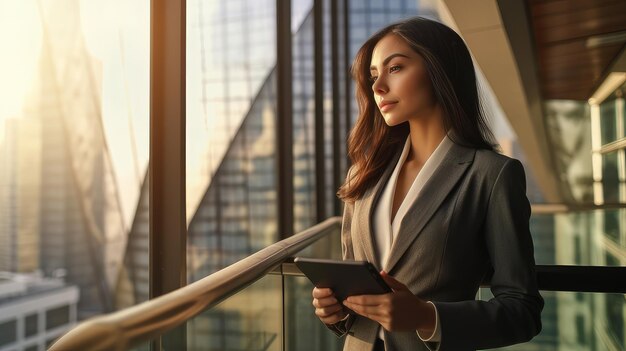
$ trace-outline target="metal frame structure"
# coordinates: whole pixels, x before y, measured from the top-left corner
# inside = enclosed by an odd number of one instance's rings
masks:
[[[293,95],[292,80],[292,49],[291,14],[291,0],[276,0],[276,23],[277,63],[276,67],[277,77],[276,98],[277,102],[276,145],[277,164],[278,214],[278,231],[281,240],[290,236],[294,233],[294,213],[293,208],[294,204],[293,171],[293,140],[292,99]]]
[[[324,30],[323,26],[324,12],[323,4],[324,0],[314,0],[313,5],[314,29],[314,84],[315,118],[315,177],[316,209],[316,222],[319,223],[326,217],[326,199],[325,144],[324,131],[325,127],[324,118],[324,40]]]
[[[151,0],[150,55],[150,156],[149,175],[150,219],[150,253],[150,298],[152,299],[174,291],[186,285],[186,178],[185,166],[186,44],[186,0]],[[186,341],[186,328],[180,328],[152,344],[152,350],[175,349],[169,345],[184,346]]]

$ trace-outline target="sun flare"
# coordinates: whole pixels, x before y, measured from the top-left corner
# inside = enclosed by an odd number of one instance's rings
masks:
[[[41,25],[37,5],[34,0],[22,0],[18,1],[8,0],[0,0],[0,46],[2,54],[0,56],[0,142],[4,136],[4,119],[9,118],[16,118],[20,117],[25,96],[32,86],[37,70],[37,65],[41,43]]]

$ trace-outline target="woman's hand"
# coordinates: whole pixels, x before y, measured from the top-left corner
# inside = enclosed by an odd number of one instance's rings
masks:
[[[419,330],[421,334],[430,335],[434,331],[435,323],[435,311],[432,305],[420,299],[416,296],[403,284],[387,274],[382,270],[381,275],[387,284],[392,288],[393,292],[385,294],[375,295],[361,295],[348,297],[343,303],[346,307],[359,314],[377,322],[385,329],[389,331],[410,331]]]
[[[347,314],[344,309],[343,305],[340,304],[335,297],[331,289],[327,288],[319,288],[315,287],[312,293],[313,299],[312,303],[315,308],[315,313],[322,322],[326,324],[333,324],[338,322],[345,318]]]

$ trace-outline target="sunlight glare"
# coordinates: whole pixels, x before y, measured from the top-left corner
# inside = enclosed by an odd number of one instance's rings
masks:
[[[41,26],[38,9],[34,0],[0,0],[0,46],[2,53],[0,57],[0,142],[4,137],[5,118],[15,118],[20,117],[25,96],[32,87],[37,71],[37,67],[41,42]]]

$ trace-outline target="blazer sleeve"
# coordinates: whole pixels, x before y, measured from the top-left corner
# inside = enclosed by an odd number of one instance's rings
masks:
[[[354,207],[354,203],[346,202],[344,204],[344,210],[342,222],[341,234],[342,256],[344,260],[354,260],[354,256],[352,244],[352,239],[350,231],[353,211]],[[343,320],[333,324],[325,324],[336,336],[341,337],[347,334],[354,320],[354,315],[348,315],[348,317]]]
[[[530,205],[526,196],[526,183],[523,167],[519,161],[510,158],[501,169],[490,194],[484,226],[484,235],[493,270],[491,287],[494,297],[488,301],[435,302],[441,323],[441,350],[458,350],[492,348],[528,341],[540,332],[542,327],[540,315],[543,308],[544,302],[537,289],[533,244],[529,229]]]

